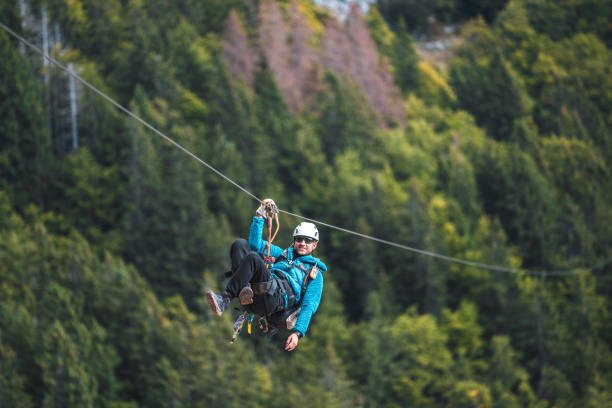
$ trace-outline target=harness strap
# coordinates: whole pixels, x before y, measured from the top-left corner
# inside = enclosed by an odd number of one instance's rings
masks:
[[[266,293],[271,293],[276,288],[278,284],[277,284],[276,280],[273,279],[269,281],[261,282],[251,283],[251,287],[255,295],[262,295]]]
[[[284,291],[286,296],[287,296],[287,308],[291,307],[297,302],[295,301],[296,297],[294,291],[290,284],[287,280],[286,277],[282,277],[284,278],[279,279],[281,286]]]
[[[316,263],[312,265],[312,266],[309,270],[307,267],[300,263],[295,263],[294,265],[293,261],[288,261],[288,252],[286,248],[279,256],[276,260],[276,262],[278,262],[283,259],[287,260],[290,265],[298,267],[301,270],[305,273],[309,274],[311,279],[315,279],[319,269]],[[317,261],[316,258],[315,261]]]
[[[288,330],[293,330],[298,319],[299,315],[301,311],[301,304],[305,294],[306,289],[310,280],[315,278],[318,270],[317,264],[314,264],[307,273],[305,270],[305,275],[304,279],[302,283],[302,287],[301,296],[298,302],[290,306],[285,310],[290,313],[286,315],[285,324]]]
[[[316,277],[319,269],[316,263],[312,265],[310,269],[302,264],[292,263],[292,266],[295,266],[302,270],[305,274],[301,289],[301,296],[299,302],[295,302],[295,294],[290,284],[289,284],[284,271],[274,270],[274,273],[279,276],[282,287],[285,291],[288,297],[288,303],[287,308],[295,305],[299,305],[304,295],[310,279],[314,280]],[[279,256],[286,258],[286,250]]]
[[[268,281],[266,282],[252,282],[250,285],[254,295],[261,295],[269,291],[270,291],[272,285],[272,281]]]
[[[270,281],[262,282],[251,283],[251,287],[255,295],[273,294],[279,288],[287,298],[287,307],[291,307],[296,303],[295,301],[296,297],[292,287],[284,275],[279,271],[274,271],[277,273],[278,279],[272,278]]]
[[[319,269],[316,263],[309,268],[300,263],[288,262],[293,266],[297,267],[304,272],[304,278],[301,288],[301,298],[296,303],[296,295],[291,285],[288,281],[284,271],[274,270],[274,274],[278,277],[265,282],[250,283],[253,293],[258,295],[271,294],[278,289],[287,297],[287,307],[284,312],[290,312],[285,321],[287,329],[292,330],[296,323],[301,309],[301,303],[310,280],[315,280]],[[267,305],[265,305],[265,314],[259,318],[259,325],[262,332],[267,333],[272,329],[277,330],[270,325]],[[277,262],[282,259],[287,259],[287,250],[284,250],[282,254],[276,259]],[[269,268],[274,260],[269,258],[267,267]],[[271,235],[271,222],[269,225],[269,232]],[[264,295],[264,303],[266,299]]]

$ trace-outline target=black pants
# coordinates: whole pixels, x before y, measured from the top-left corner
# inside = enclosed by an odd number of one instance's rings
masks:
[[[230,254],[232,265],[232,275],[227,285],[226,290],[232,297],[237,297],[241,290],[251,283],[264,282],[270,281],[272,277],[270,272],[266,267],[265,263],[261,256],[255,252],[250,250],[248,243],[245,239],[239,238],[231,245]],[[255,295],[253,304],[246,307],[248,311],[261,315],[268,315],[280,311],[284,309],[284,300],[281,290],[276,290],[271,293],[267,293],[260,295]]]

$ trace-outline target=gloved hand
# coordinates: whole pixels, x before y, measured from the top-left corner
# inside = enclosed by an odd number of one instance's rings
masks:
[[[278,213],[278,209],[275,203],[272,199],[264,199],[261,204],[256,211],[256,215],[261,216],[259,217],[265,218],[269,215],[271,215],[275,213]]]

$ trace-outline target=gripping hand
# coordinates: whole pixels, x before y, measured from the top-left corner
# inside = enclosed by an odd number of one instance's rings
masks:
[[[274,214],[278,214],[278,209],[275,203],[272,199],[264,199],[261,204],[256,211],[256,215],[261,217],[263,218],[267,218],[267,216],[271,216]]]

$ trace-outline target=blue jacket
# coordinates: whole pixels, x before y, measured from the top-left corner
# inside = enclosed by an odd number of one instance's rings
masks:
[[[309,255],[294,258],[293,247],[286,249],[287,259],[281,259],[271,267],[272,274],[273,278],[279,278],[273,271],[283,271],[295,294],[297,303],[303,297],[301,305],[301,311],[299,315],[295,326],[294,331],[298,331],[303,335],[305,335],[312,316],[316,311],[319,305],[322,293],[323,285],[323,273],[327,271],[326,265],[317,258]],[[263,257],[263,253],[268,241],[262,240],[262,233],[265,219],[254,216],[250,229],[249,242],[249,247]],[[304,293],[302,295],[302,284],[306,273],[296,265],[303,265],[308,272],[315,262],[320,271],[314,280],[310,281]],[[285,250],[272,244],[270,247],[270,256],[277,259]],[[287,306],[287,300],[285,297],[285,306]]]

